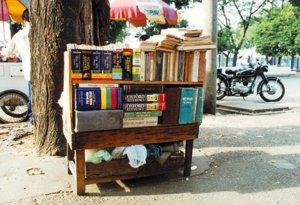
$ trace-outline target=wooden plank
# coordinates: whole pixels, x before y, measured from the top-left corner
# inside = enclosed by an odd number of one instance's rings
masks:
[[[191,166],[192,158],[193,144],[193,140],[187,140],[186,142],[185,157],[184,172],[184,176],[186,177],[190,176],[191,172]]]
[[[118,180],[122,180],[135,178],[139,178],[149,176],[159,175],[173,172],[177,170],[181,170],[185,167],[181,166],[176,166],[178,167],[166,168],[158,169],[154,171],[145,172],[141,172],[136,174],[120,175],[116,176],[100,177],[89,177],[85,179],[85,183],[88,184],[103,183],[112,182]]]
[[[113,84],[132,85],[180,85],[198,86],[202,86],[203,85],[199,82],[179,82],[161,81],[133,81],[115,80],[72,80],[72,83],[75,84]]]
[[[180,45],[182,46],[177,46],[177,50],[182,51],[186,51],[201,50],[205,51],[209,50],[213,50],[217,48],[216,45],[200,45],[196,46],[188,45]]]
[[[159,126],[155,127],[133,128],[123,129],[106,131],[90,132],[74,133],[72,136],[72,149],[98,149],[112,147],[125,146],[139,144],[149,144],[180,141],[196,139],[198,136],[199,124],[193,124],[173,126]]]
[[[75,158],[76,172],[75,177],[76,175],[76,190],[78,195],[84,195],[85,193],[85,152],[82,148],[82,150],[76,150],[75,153]]]

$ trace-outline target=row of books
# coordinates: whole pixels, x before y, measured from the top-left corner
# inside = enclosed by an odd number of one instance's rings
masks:
[[[124,85],[124,88],[114,87],[98,88],[96,87],[76,88],[76,96],[75,94],[77,108],[75,105],[75,131],[79,132],[84,131],[91,131],[138,127],[156,126],[159,124],[188,124],[202,121],[203,109],[203,88],[199,87],[195,88],[164,87],[159,85],[144,86]],[[102,90],[106,90],[111,98],[116,88],[123,91],[116,94],[121,93],[123,105],[118,104],[117,109],[113,110],[104,109],[100,110],[102,101],[104,98],[107,106],[107,97],[101,97]],[[81,95],[84,95],[88,93],[87,97],[82,102],[78,103],[77,101],[82,99]],[[78,109],[84,102],[89,103],[80,108],[85,108],[83,109]],[[107,121],[103,120],[107,117]],[[110,125],[106,124],[110,121]],[[94,106],[92,102],[96,104]],[[79,92],[79,97],[77,96]]]
[[[188,52],[182,51],[170,52],[159,50],[155,51],[142,51],[141,56],[141,61],[142,63],[140,75],[140,81],[146,80],[147,81],[168,81],[183,82],[181,81],[190,82],[197,82],[205,77],[205,63],[202,62],[205,61],[205,53],[198,51],[193,51]]]

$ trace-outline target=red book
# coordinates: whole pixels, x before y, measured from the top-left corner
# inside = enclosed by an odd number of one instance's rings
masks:
[[[111,109],[117,109],[117,98],[118,100],[117,93],[117,88],[116,87],[112,87],[111,90]]]

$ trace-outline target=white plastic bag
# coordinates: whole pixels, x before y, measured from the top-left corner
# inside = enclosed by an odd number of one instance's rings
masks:
[[[126,147],[123,153],[123,155],[127,155],[127,158],[128,156],[130,166],[134,168],[137,168],[145,164],[146,164],[147,152],[147,150],[145,146],[143,145],[131,145],[133,146]]]

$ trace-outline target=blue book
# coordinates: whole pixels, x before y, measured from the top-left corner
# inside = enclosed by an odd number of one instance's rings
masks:
[[[98,87],[77,87],[75,90],[75,109],[79,111],[96,110],[100,110],[101,108],[101,95],[100,88]]]
[[[179,120],[179,124],[184,124],[193,123],[193,118],[194,100],[194,88],[181,88],[181,97],[180,101]]]
[[[123,109],[123,88],[117,88],[117,109]]]
[[[193,101],[194,99],[193,104],[193,109],[192,114],[193,122],[196,122],[196,112],[197,108],[198,94],[198,90],[197,88],[193,88]]]
[[[203,114],[204,102],[204,88],[200,87],[196,88],[198,91],[197,107],[196,110],[196,117],[195,121],[199,123],[201,123],[203,118]]]

